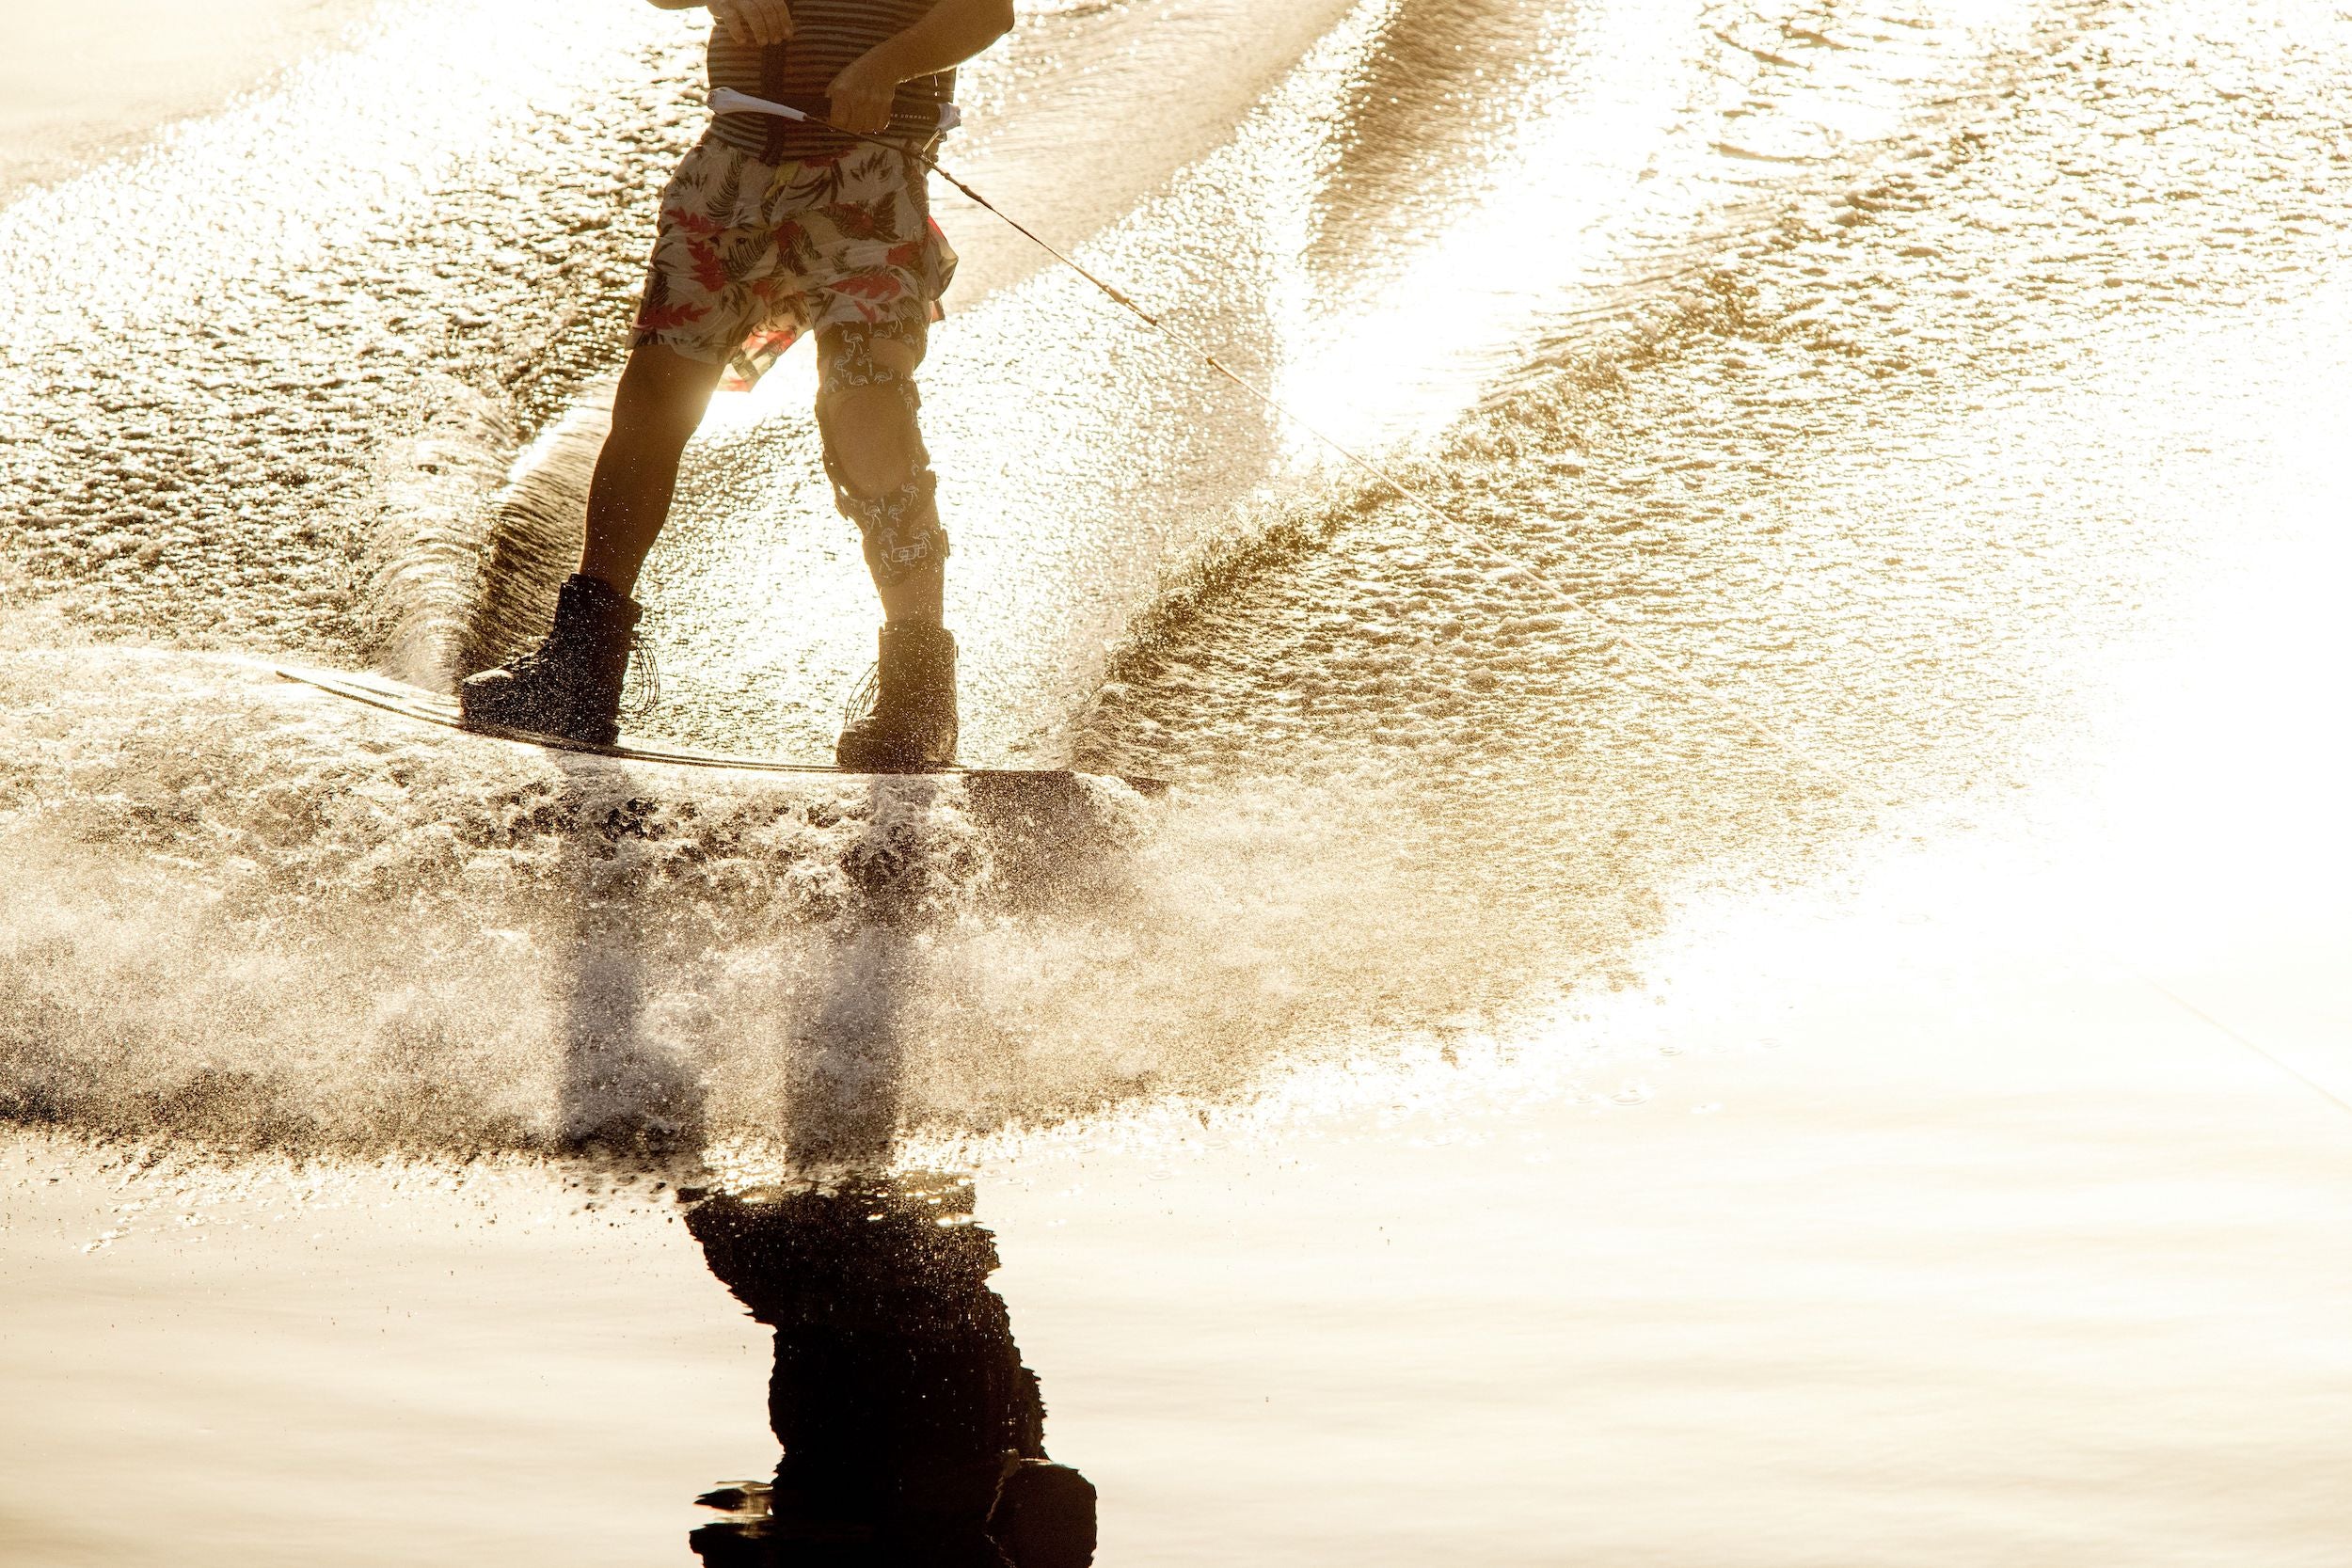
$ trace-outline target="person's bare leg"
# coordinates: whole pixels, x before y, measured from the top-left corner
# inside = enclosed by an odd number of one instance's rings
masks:
[[[903,395],[894,386],[871,385],[827,388],[822,394],[828,401],[827,443],[842,478],[852,491],[864,496],[886,495],[909,483],[925,462],[916,417]],[[938,561],[892,583],[876,575],[876,584],[887,621],[940,624],[944,611],[944,562]],[[870,339],[866,351],[877,367],[892,370],[911,382],[922,355],[918,343],[877,335]],[[819,336],[820,361],[829,368],[839,358],[834,327]]]
[[[722,368],[690,358],[657,343],[632,349],[614,398],[612,427],[593,474],[580,573],[600,579],[626,596],[632,595],[638,575],[667,517],[682,450],[701,420]]]
[[[465,678],[458,692],[461,721],[471,726],[523,731],[600,745],[616,743],[620,698],[642,611],[631,596],[640,568],[666,517],[682,448],[699,422],[720,371],[656,345],[633,350],[616,391],[612,427],[593,476],[580,572],[560,586],[549,633],[535,649]]]

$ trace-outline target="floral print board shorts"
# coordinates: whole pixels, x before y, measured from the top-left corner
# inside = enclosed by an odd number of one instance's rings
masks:
[[[747,389],[802,334],[837,325],[883,324],[893,335],[915,338],[942,314],[937,302],[956,270],[956,256],[929,213],[926,168],[907,153],[869,146],[824,158],[769,165],[712,137],[690,149],[664,190],[647,283],[633,331],[633,344],[660,343],[692,359],[727,365],[726,388]]]

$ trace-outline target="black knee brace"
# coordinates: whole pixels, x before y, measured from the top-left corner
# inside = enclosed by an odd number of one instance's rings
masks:
[[[837,509],[859,529],[866,561],[878,582],[891,586],[945,562],[949,541],[938,519],[935,499],[936,480],[919,429],[919,394],[912,376],[871,356],[871,345],[875,336],[903,337],[887,323],[862,330],[846,330],[836,335],[834,354],[824,362],[816,412]],[[886,387],[896,391],[905,409],[914,467],[906,483],[880,495],[862,495],[851,487],[834,449],[837,399],[849,390]]]

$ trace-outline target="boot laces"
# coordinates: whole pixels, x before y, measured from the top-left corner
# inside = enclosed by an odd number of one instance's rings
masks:
[[[841,709],[840,727],[845,729],[871,716],[878,706],[880,688],[878,660],[869,665],[863,676],[854,684]]]
[[[660,699],[660,686],[655,641],[649,629],[639,629],[630,633],[631,650],[620,698],[619,716],[632,721],[645,718],[658,708]]]

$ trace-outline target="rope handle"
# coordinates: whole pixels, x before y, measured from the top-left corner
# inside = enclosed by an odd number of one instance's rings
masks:
[[[820,112],[746,93],[732,87],[720,87],[709,89],[705,103],[714,113],[765,115],[834,129]],[[942,133],[958,127],[963,122],[960,107],[951,103],[939,104],[936,129]],[[850,136],[857,134],[841,132]]]

